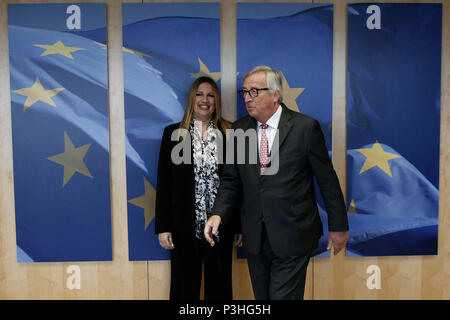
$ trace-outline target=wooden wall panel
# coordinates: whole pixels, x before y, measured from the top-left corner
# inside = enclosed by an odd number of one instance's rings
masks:
[[[106,0],[108,33],[108,60],[111,161],[111,193],[113,252],[113,262],[51,263],[17,264],[16,251],[11,123],[9,73],[9,59],[7,29],[7,3],[47,3],[74,2],[63,0],[11,0],[0,2],[0,223],[0,299],[167,299],[169,294],[170,265],[168,261],[128,262],[127,210],[123,81],[121,3],[138,1]],[[450,299],[450,149],[450,22],[450,4],[446,1],[430,1],[396,0],[378,2],[426,2],[443,3],[443,23],[441,133],[439,229],[439,255],[418,257],[372,257],[346,258],[343,253],[329,259],[313,259],[308,269],[305,299]],[[347,0],[285,1],[258,1],[251,2],[315,2],[334,3],[333,112],[333,161],[343,190],[346,186],[346,95],[347,23]],[[221,25],[221,63],[222,79],[221,84],[225,117],[233,121],[236,116],[236,0],[221,0]],[[233,259],[233,289],[235,299],[253,299],[248,269],[245,260]],[[70,290],[66,288],[67,267],[73,264],[78,265],[81,271],[81,290]],[[372,265],[380,266],[381,273],[381,289],[369,290],[366,285],[368,276],[367,268]],[[184,2],[162,0],[146,2]],[[100,2],[78,0],[77,2]]]
[[[449,263],[450,257],[449,250],[450,240],[448,234],[450,209],[448,200],[449,196],[448,184],[449,176],[447,168],[449,164],[449,110],[450,104],[449,95],[450,79],[449,75],[450,51],[449,45],[450,13],[449,3],[445,1],[376,1],[380,2],[398,2],[411,3],[416,2],[443,3],[443,26],[442,75],[441,134],[440,181],[439,233],[439,256],[397,257],[372,257],[346,258],[341,254],[329,260],[314,260],[314,299],[449,299],[450,282],[449,273]],[[346,163],[345,156],[346,134],[345,125],[346,117],[345,113],[346,105],[346,69],[347,17],[346,9],[349,2],[344,0],[326,1],[319,0],[315,2],[333,2],[335,16],[334,27],[333,106],[333,162],[344,191]],[[381,289],[368,289],[366,283],[369,276],[366,269],[373,264],[379,267],[381,272]]]
[[[16,249],[13,186],[12,151],[9,74],[9,59],[7,29],[7,3],[58,3],[71,1],[42,1],[8,1],[0,3],[0,71],[0,100],[1,126],[0,137],[1,141],[0,156],[2,160],[0,166],[0,183],[2,190],[0,197],[0,299],[148,299],[148,287],[147,262],[128,262],[127,209],[125,159],[125,149],[123,97],[123,86],[121,22],[121,1],[106,1],[109,50],[108,51],[109,101],[110,126],[111,202],[113,254],[113,262],[49,263],[20,264],[16,262]],[[79,265],[81,273],[81,290],[69,290],[66,285],[68,275],[66,271],[71,264]],[[76,1],[80,2],[99,2],[97,1]]]

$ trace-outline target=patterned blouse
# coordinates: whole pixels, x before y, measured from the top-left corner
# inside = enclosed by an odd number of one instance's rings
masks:
[[[206,222],[211,212],[217,193],[220,181],[218,173],[217,141],[217,132],[212,121],[209,122],[208,127],[205,132],[206,137],[204,141],[201,136],[201,121],[195,121],[192,119],[190,126],[190,132],[192,141],[193,153],[193,160],[195,183],[195,212],[196,216],[195,223],[195,234],[196,238],[200,239],[204,238],[203,231]]]

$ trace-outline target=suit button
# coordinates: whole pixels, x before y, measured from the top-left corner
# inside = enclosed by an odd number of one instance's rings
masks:
[[[260,190],[261,193],[265,192],[265,190],[266,189],[262,188]]]

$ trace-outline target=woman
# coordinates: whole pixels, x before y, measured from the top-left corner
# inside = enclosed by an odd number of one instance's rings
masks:
[[[198,300],[200,296],[200,290],[203,261],[204,265],[205,300],[232,299],[231,273],[232,249],[234,233],[240,228],[238,213],[235,220],[222,226],[218,236],[218,246],[211,247],[204,238],[203,229],[212,208],[219,184],[223,166],[215,155],[220,154],[227,144],[220,139],[225,139],[225,130],[230,128],[230,123],[221,118],[221,102],[219,90],[215,82],[210,77],[201,77],[193,82],[189,90],[185,112],[181,123],[170,125],[165,128],[162,138],[159,161],[156,199],[155,228],[161,246],[171,252],[171,276],[170,299],[175,300],[187,299]],[[241,245],[241,235],[235,236],[235,245]]]

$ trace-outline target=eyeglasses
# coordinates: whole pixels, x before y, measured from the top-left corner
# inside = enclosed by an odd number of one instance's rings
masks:
[[[245,95],[248,94],[253,98],[257,97],[259,93],[259,91],[265,90],[269,90],[269,88],[252,88],[249,90],[245,90],[243,89],[238,91],[239,95],[244,99],[245,99]]]

